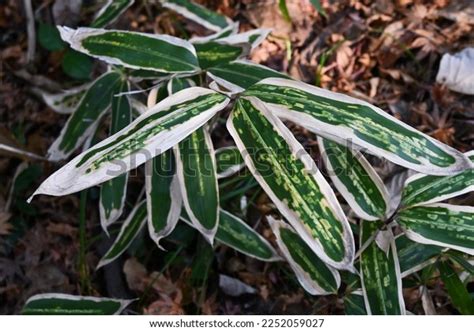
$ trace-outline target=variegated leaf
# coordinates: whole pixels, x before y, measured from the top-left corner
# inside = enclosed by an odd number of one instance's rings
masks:
[[[166,90],[169,96],[177,92],[186,88],[192,87],[196,85],[193,80],[185,78],[173,78],[168,81],[168,82]]]
[[[188,19],[193,21],[212,31],[219,31],[225,28],[233,23],[230,19],[225,16],[212,11],[208,9],[201,5],[197,4],[192,1],[188,0],[159,0],[163,7],[170,9],[174,11]]]
[[[51,146],[48,151],[48,159],[54,161],[65,159],[75,151],[80,146],[84,143],[88,136],[94,132],[95,127],[103,115],[110,107],[113,94],[117,87],[121,81],[121,77],[119,73],[115,72],[109,72],[98,78],[90,87],[82,98],[76,109],[64,126],[59,136]]]
[[[129,8],[133,4],[135,0],[108,0],[107,2],[96,15],[93,22],[92,21],[91,27],[96,28],[102,28],[112,23]]]
[[[286,78],[290,79],[288,76],[275,70],[274,70],[262,65],[256,64],[246,60],[238,60],[207,69],[207,74],[212,80],[229,91],[236,93],[240,93],[261,80],[271,77]]]
[[[389,115],[382,110],[366,102],[341,94],[319,88],[300,82],[278,78],[268,78],[252,86],[244,93],[249,96],[255,96],[265,102],[271,111],[281,118],[292,121],[324,137],[341,143],[348,140],[372,153],[383,157],[393,162],[420,172],[441,175],[453,174],[471,167],[469,160],[461,153],[450,147],[414,129]]]
[[[259,260],[269,262],[282,260],[270,243],[241,219],[230,213],[220,208],[219,215],[219,222],[217,231],[215,237],[216,241],[232,248],[241,253]],[[189,225],[195,227],[187,215],[182,215],[181,219]]]
[[[408,238],[422,244],[428,244],[455,249],[469,254],[474,255],[474,207],[449,205],[449,204],[436,203],[436,204],[425,205],[401,210],[397,216],[397,220]]]
[[[40,294],[30,297],[26,302],[21,313],[24,315],[116,315],[121,313],[133,300],[125,300],[101,297],[79,296],[57,293],[48,293],[46,294]]]
[[[182,197],[176,172],[175,160],[172,150],[169,150],[164,153],[157,156],[145,164],[145,175],[146,193],[148,216],[148,229],[150,236],[161,249],[160,240],[170,234],[175,227],[179,219],[182,205]]]
[[[222,38],[204,43],[195,43],[194,46],[196,50],[200,66],[202,69],[206,69],[231,62],[249,55],[250,51],[263,41],[271,30],[265,29],[256,29]]]
[[[164,152],[178,143],[209,120],[213,116],[227,105],[229,101],[227,97],[207,89],[194,87],[179,92],[165,99],[133,121],[130,125],[79,155],[44,181],[34,194],[67,195],[101,183],[137,167],[155,156]]]
[[[402,278],[420,270],[433,263],[436,262],[437,258],[442,254],[443,248],[437,246],[421,244],[411,240],[406,236],[402,234],[396,238],[396,244]]]
[[[100,196],[100,202],[99,207],[100,213],[101,225],[104,231],[107,232],[107,227],[119,218],[123,210],[127,189],[128,173],[121,175],[106,182],[101,185]],[[128,125],[129,125],[132,120],[132,115],[131,106],[127,95],[121,94],[129,91],[129,83],[123,80],[114,93],[115,96],[112,99],[112,114],[110,130],[111,135],[118,132]]]
[[[267,37],[271,31],[271,29],[262,28],[258,29],[249,30],[245,32],[235,34],[231,34],[227,36],[216,39],[215,41],[227,45],[233,45],[250,44],[250,50],[253,50],[261,44]]]
[[[147,207],[146,202],[147,201],[143,200],[135,206],[128,216],[124,223],[122,225],[119,233],[113,244],[100,260],[97,266],[97,270],[103,266],[108,264],[118,258],[130,245],[139,233],[145,224],[147,219]]]
[[[77,106],[92,84],[88,83],[77,87],[66,90],[60,93],[54,94],[50,94],[46,92],[40,92],[42,98],[47,105],[56,112],[62,114],[71,114],[76,110]]]
[[[174,152],[176,156],[177,173],[183,198],[184,206],[189,217],[197,230],[201,232],[208,242],[212,244],[216,233],[219,221],[219,194],[216,170],[216,165],[215,154],[211,139],[210,134],[207,128],[201,128],[193,132],[193,133],[174,148]]]
[[[219,179],[229,177],[233,175],[238,172],[245,167],[245,163],[239,150],[236,146],[230,146],[228,147],[224,147],[217,149],[215,153],[216,159],[216,166],[217,176]]]
[[[234,22],[229,25],[221,30],[207,36],[198,36],[192,37],[192,38],[188,40],[193,44],[204,43],[216,40],[217,39],[223,38],[238,33],[239,26],[239,22]]]
[[[316,254],[325,262],[337,268],[348,269],[353,269],[354,247],[354,241],[349,224],[333,192],[309,155],[280,120],[273,116],[263,103],[255,98],[245,99],[241,98],[236,103],[227,123],[227,127],[243,156],[247,166],[255,178],[276,205],[279,210]]]
[[[67,27],[58,27],[61,34],[62,39],[70,44],[72,48],[83,53],[99,59],[108,63],[134,69],[142,69],[167,73],[194,73],[200,70],[194,47],[189,42],[172,36],[141,33],[116,30],[110,30],[87,28],[79,28],[75,30]]]
[[[395,240],[391,240],[388,255],[373,240],[369,245],[361,254],[360,259],[361,279],[363,292],[367,313],[371,315],[403,315],[406,313],[402,290],[402,281],[400,273],[400,268],[395,244]],[[360,239],[360,243],[361,247],[376,233],[383,224],[383,222],[377,221],[362,221]],[[392,231],[388,229],[384,231]]]
[[[285,258],[288,262],[302,287],[309,293],[313,295],[324,295],[337,293],[340,283],[340,276],[337,270],[325,264],[313,251],[306,243],[290,226],[283,222],[275,220],[271,216],[267,218],[275,235],[277,243]]]
[[[318,137],[318,144],[329,175],[335,186],[350,206],[359,217],[366,220],[374,220],[383,219],[389,211],[389,195],[383,182],[370,164],[360,152],[347,147],[332,141]]]
[[[458,174],[449,176],[435,176],[420,174],[415,175],[407,179],[403,191],[402,202],[403,206],[411,206],[434,203],[449,199],[460,195],[474,191],[474,150],[464,154],[473,162],[473,168],[464,171]]]
[[[199,64],[202,69],[205,69],[220,65],[249,55],[250,51],[250,44],[245,43],[241,44],[229,44],[223,43],[218,40],[205,43],[195,44],[194,46],[196,50]]]

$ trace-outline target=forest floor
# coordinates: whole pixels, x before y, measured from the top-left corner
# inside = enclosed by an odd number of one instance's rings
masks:
[[[183,226],[171,236],[168,252],[160,251],[149,239],[141,238],[120,259],[97,271],[94,267],[111,242],[100,230],[97,189],[90,189],[86,211],[86,242],[80,242],[79,215],[79,194],[60,197],[40,196],[27,205],[26,199],[45,178],[58,168],[57,164],[27,160],[0,154],[0,314],[19,313],[26,299],[36,293],[53,292],[116,297],[139,298],[129,312],[155,314],[249,314],[343,314],[342,300],[339,296],[311,297],[302,290],[287,267],[281,263],[269,264],[257,261],[222,246],[211,252],[191,229]],[[252,54],[251,59],[311,84],[366,100],[429,135],[464,152],[474,148],[474,97],[452,92],[435,81],[441,57],[444,53],[454,53],[474,44],[474,11],[471,1],[366,0],[322,1],[326,16],[321,15],[311,5],[309,0],[287,1],[291,22],[282,17],[277,1],[228,0],[220,1],[198,1],[240,23],[240,30],[262,27],[273,28],[272,35]],[[35,42],[33,58],[28,58],[27,22],[22,0],[0,0],[0,143],[17,145],[39,155],[45,154],[68,118],[48,108],[35,93],[36,88],[56,90],[82,83],[66,74],[61,65],[64,52],[50,52]],[[113,26],[119,29],[170,34],[183,37],[206,34],[205,30],[179,16],[146,1],[137,1]],[[82,10],[74,12],[74,5],[53,12],[52,0],[34,0],[33,5],[35,21],[73,26],[87,25],[97,8],[92,1],[83,0]],[[262,227],[259,221],[272,207],[266,195],[254,187],[243,193],[255,197],[248,212],[249,222],[272,241],[271,230]],[[315,135],[290,124],[297,137],[320,164]],[[417,287],[405,290],[408,311],[422,314]],[[235,295],[240,282],[219,286],[219,275],[227,275],[252,287],[241,289],[247,294]],[[443,290],[433,290],[433,300],[438,301],[439,313],[450,313]],[[143,184],[139,171],[131,180],[130,201],[137,197]],[[224,129],[218,128],[212,138],[220,145],[227,145],[230,140]],[[378,169],[388,176],[395,171],[393,166],[379,160]],[[81,252],[85,252],[85,261],[78,261]],[[92,76],[101,68],[95,63]],[[238,197],[227,203],[240,203]]]

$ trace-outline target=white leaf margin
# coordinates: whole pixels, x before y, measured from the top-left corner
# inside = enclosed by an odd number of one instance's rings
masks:
[[[410,169],[432,174],[447,175],[460,172],[471,167],[470,161],[460,152],[453,148],[442,143],[431,137],[426,135],[403,122],[396,119],[379,108],[374,106],[367,102],[342,94],[316,87],[305,83],[283,78],[267,78],[255,84],[266,84],[297,89],[315,95],[346,103],[356,104],[369,107],[375,112],[389,120],[419,135],[422,135],[442,150],[449,154],[456,159],[456,163],[447,170],[441,167],[435,167],[429,163],[425,162],[421,165],[416,165],[403,159],[395,154],[389,153],[384,150],[369,143],[353,134],[352,129],[341,127],[338,128],[338,133],[334,135],[334,126],[318,120],[307,114],[294,111],[290,111],[284,106],[277,104],[269,103],[265,103],[268,108],[278,117],[281,119],[292,121],[323,137],[334,141],[341,144],[348,140],[367,151],[368,153],[383,157],[390,161]]]
[[[149,139],[147,142],[147,150],[160,151],[156,154],[148,153],[145,155],[139,151],[122,159],[120,168],[111,175],[109,172],[111,166],[118,166],[112,162],[104,163],[101,168],[90,174],[84,173],[84,170],[94,161],[97,156],[92,157],[77,169],[75,164],[79,163],[87,151],[80,154],[45,180],[27,201],[30,201],[35,195],[44,194],[55,196],[60,196],[74,193],[109,180],[137,167],[158,154],[164,152],[184,139],[195,130],[203,125],[218,112],[226,107],[231,100],[227,98],[220,103],[204,111],[189,121],[182,123],[172,130],[163,131]],[[99,148],[115,140],[119,136],[125,133],[141,121],[149,117],[176,104],[191,101],[199,96],[216,93],[216,92],[209,89],[198,87],[193,87],[178,92],[160,102],[139,117],[128,126],[111,136],[97,144],[92,148]],[[116,146],[111,146],[98,154],[101,155],[108,152]],[[156,120],[142,128],[146,129],[156,125]],[[163,117],[158,121],[163,121],[169,116],[174,116],[174,112]]]
[[[393,257],[394,262],[395,266],[395,275],[397,283],[397,291],[401,315],[406,315],[407,313],[404,300],[403,293],[402,277],[400,267],[397,250],[395,243],[395,237],[392,232],[392,239],[390,243],[390,251]],[[367,294],[365,286],[363,272],[359,272],[361,280],[362,292],[366,309],[368,315],[372,315],[372,314]],[[392,231],[389,227],[387,231]],[[380,250],[380,247],[374,242],[377,246]],[[359,237],[362,238],[362,235]]]
[[[114,301],[120,303],[120,307],[113,315],[118,315],[131,303],[137,299],[128,300],[104,297],[80,296],[73,295],[60,293],[46,293],[44,294],[40,294],[34,295],[27,299],[24,305],[25,308],[30,302],[41,300],[55,299],[59,299],[73,301],[80,301],[84,300],[91,301],[99,303],[106,301]]]
[[[83,27],[76,29],[68,28],[70,27],[57,26],[61,37],[65,42],[69,43],[72,48],[78,51],[103,61],[109,64],[119,65],[134,69],[143,69],[160,72],[169,73],[173,72],[152,67],[144,67],[130,64],[113,57],[100,55],[91,54],[87,49],[82,46],[82,40],[92,36],[95,36],[107,33],[114,32],[124,33],[132,35],[139,35],[163,41],[172,45],[184,48],[190,52],[196,57],[197,57],[196,51],[192,44],[182,39],[164,34],[154,34],[107,29],[93,28],[87,28]],[[187,73],[185,72],[194,73],[200,71],[199,67],[194,70],[188,71],[177,71],[180,73]]]
[[[329,292],[323,289],[318,283],[311,279],[307,272],[303,269],[296,263],[292,257],[290,252],[281,238],[280,229],[283,228],[296,233],[291,226],[282,221],[279,221],[269,215],[267,218],[269,224],[272,230],[275,235],[277,244],[282,252],[285,259],[289,264],[291,268],[297,277],[298,281],[305,290],[312,295],[325,295],[334,294],[334,292]],[[341,281],[340,275],[337,270],[327,265],[335,280],[338,288],[339,288]]]
[[[444,243],[443,242],[427,238],[416,232],[410,229],[406,229],[402,227],[402,230],[408,238],[418,243],[422,244],[433,245],[456,250],[466,253],[470,255],[474,255],[474,248],[469,248],[452,244]],[[463,212],[472,214],[474,219],[474,207],[468,206],[453,205],[444,203],[434,203],[430,204],[424,205],[422,207],[444,208],[456,212]]]
[[[362,219],[369,221],[375,221],[381,218],[367,213],[366,213],[358,203],[353,193],[349,191],[336,174],[332,164],[330,161],[322,138],[318,136],[317,140],[321,153],[322,158],[328,170],[329,175],[332,180],[334,185],[357,215]],[[390,209],[390,196],[382,180],[371,165],[360,151],[355,150],[349,147],[344,146],[349,150],[366,172],[381,194],[385,203],[386,207],[384,214],[386,217]]]
[[[219,218],[220,200],[218,182],[217,173],[215,173],[216,180],[215,183],[215,188],[217,193],[216,216],[216,223],[212,229],[207,229],[202,226],[199,220],[195,215],[190,205],[189,200],[195,192],[188,192],[186,186],[186,179],[184,173],[184,169],[179,146],[177,143],[173,149],[176,161],[176,172],[183,200],[183,204],[190,219],[194,226],[204,237],[210,244],[212,247],[219,223]],[[216,169],[216,163],[215,152],[208,127],[202,127],[205,141],[205,144],[209,151],[214,169]]]
[[[274,130],[278,132],[287,143],[294,154],[304,164],[308,174],[312,176],[318,184],[327,202],[335,216],[338,218],[343,229],[344,241],[346,252],[344,259],[340,262],[332,261],[326,254],[320,243],[316,242],[312,236],[307,231],[304,225],[299,221],[299,217],[285,202],[280,200],[257,171],[251,159],[246,151],[246,147],[241,140],[237,131],[233,123],[233,113],[230,114],[227,121],[227,129],[233,138],[243,157],[247,167],[260,185],[270,197],[284,217],[287,219],[296,231],[318,256],[326,263],[338,269],[354,270],[353,261],[354,263],[355,245],[353,235],[348,221],[332,189],[317,167],[312,158],[304,149],[285,125],[267,108],[265,103],[254,97],[244,97],[248,100],[261,112],[272,125]]]

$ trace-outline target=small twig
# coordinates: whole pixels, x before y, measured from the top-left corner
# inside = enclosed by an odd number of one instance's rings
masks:
[[[26,58],[28,64],[32,63],[35,57],[36,41],[35,21],[34,16],[31,0],[24,0],[25,14],[26,14],[27,22],[28,47],[27,52]]]

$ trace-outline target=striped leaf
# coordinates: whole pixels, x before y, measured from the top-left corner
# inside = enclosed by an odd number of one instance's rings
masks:
[[[130,213],[125,221],[122,225],[119,233],[113,244],[101,259],[97,266],[97,270],[103,266],[108,264],[118,258],[130,245],[139,233],[145,224],[147,219],[147,207],[146,202],[147,201],[143,200],[135,206],[133,210]]]
[[[236,146],[230,146],[228,147],[224,147],[217,149],[215,153],[216,161],[216,167],[217,175],[218,179],[223,178],[229,177],[233,175],[238,172],[245,167],[245,164],[242,156],[239,150]]]
[[[235,45],[248,44],[251,50],[253,50],[261,44],[267,37],[271,31],[271,29],[260,28],[262,29],[257,29],[249,30],[245,32],[235,34],[231,34],[225,37],[220,38],[215,40],[217,42],[228,45]]]
[[[424,268],[429,265],[434,263],[443,251],[443,248],[437,246],[420,244],[407,238],[405,235],[401,235],[396,238],[397,255],[398,254],[401,273],[402,278],[407,276]]]
[[[175,146],[174,151],[176,156],[177,172],[185,209],[196,229],[201,232],[208,242],[212,244],[216,233],[219,221],[219,194],[216,170],[216,163],[214,150],[209,132],[207,128],[200,128],[192,133],[190,136]]]
[[[316,254],[325,262],[337,268],[352,269],[354,254],[354,241],[349,224],[331,188],[317,168],[311,156],[307,154],[291,133],[280,120],[273,116],[263,103],[256,99],[238,99],[227,123],[227,127],[242,155],[247,166],[255,178],[275,204],[279,210]]]
[[[93,22],[92,21],[91,27],[96,28],[102,28],[112,23],[121,15],[133,4],[135,0],[108,0],[107,2],[96,15]]]
[[[206,43],[196,44],[194,46],[196,50],[199,64],[202,69],[205,69],[229,62],[247,56],[250,52],[250,45],[245,43],[236,45],[223,43],[218,40],[212,41]]]
[[[101,185],[100,196],[100,202],[99,207],[100,213],[101,225],[105,232],[107,232],[107,227],[119,218],[122,213],[125,201],[126,193],[127,189],[128,173],[121,175],[106,182]],[[114,134],[118,132],[128,125],[129,125],[132,120],[132,115],[131,106],[128,97],[122,94],[122,95],[112,97],[112,116],[111,120],[110,133]],[[126,81],[122,81],[118,88],[114,91],[114,95],[129,92],[129,83]]]
[[[440,272],[440,276],[449,295],[452,303],[455,308],[459,310],[459,312],[465,315],[474,315],[474,300],[457,274],[450,264],[446,261],[440,261],[438,268]]]
[[[311,86],[305,83],[277,78],[268,78],[251,87],[245,94],[251,96],[255,96],[264,101],[272,112],[280,117],[294,122],[324,137],[341,143],[348,140],[376,155],[384,157],[390,161],[420,172],[431,174],[446,175],[455,173],[466,169],[471,166],[469,161],[463,154],[448,146],[414,129],[389,115],[382,110],[363,101],[341,94]]]
[[[369,245],[361,254],[360,259],[361,278],[364,298],[367,313],[371,315],[405,315],[405,306],[402,293],[402,283],[398,258],[395,244],[395,240],[391,240],[388,255],[381,249],[374,240]],[[374,236],[383,223],[379,221],[362,221],[360,241],[361,246]],[[390,229],[385,231],[391,231]]]
[[[137,167],[155,156],[164,152],[182,140],[205,123],[214,115],[228,104],[229,99],[222,95],[207,89],[197,87],[193,87],[177,93],[165,99],[133,121],[130,125],[79,155],[44,181],[34,194],[67,195],[101,183]]]
[[[206,69],[228,63],[249,55],[250,51],[262,42],[271,30],[265,29],[256,29],[222,38],[204,43],[195,43],[194,46],[196,50],[200,66],[202,69]]]
[[[75,30],[67,27],[58,27],[60,31],[62,39],[70,44],[72,48],[83,53],[99,59],[113,65],[120,65],[128,68],[137,69],[142,69],[160,72],[171,73],[193,73],[200,70],[194,47],[188,42],[178,38],[165,35],[160,35],[114,30],[110,30],[87,28],[79,28]]]
[[[424,206],[420,206],[402,210],[398,213],[397,220],[408,238],[414,241],[424,244],[428,244],[455,249],[469,254],[474,255],[474,207],[460,206],[438,203]]]
[[[195,84],[193,80],[184,78],[173,78],[168,81],[166,92],[167,90],[168,95],[170,95],[189,87],[195,86]]]
[[[239,28],[239,22],[233,22],[225,28],[210,35],[206,36],[198,36],[192,37],[189,41],[194,44],[203,43],[204,43],[229,36],[237,33]]]
[[[276,241],[283,255],[288,262],[302,287],[309,293],[313,295],[324,295],[337,293],[340,283],[340,275],[336,270],[328,266],[321,260],[298,234],[287,224],[281,221],[277,221],[270,216],[268,219],[276,238]]]
[[[118,315],[134,300],[123,300],[111,298],[84,296],[78,296],[66,294],[54,293],[48,293],[46,294],[40,294],[30,297],[26,302],[21,313],[24,315]]]
[[[257,64],[244,60],[238,60],[207,69],[207,74],[211,79],[226,89],[235,93],[240,93],[261,80],[272,77],[285,78],[289,78],[288,76],[265,66]]]
[[[172,232],[176,225],[180,215],[182,204],[182,198],[176,173],[174,156],[172,150],[169,150],[164,153],[157,156],[145,164],[145,176],[146,193],[148,216],[148,229],[150,236],[161,249],[160,240],[168,235]]]
[[[234,215],[220,208],[219,215],[219,222],[217,231],[215,237],[216,241],[232,248],[241,253],[259,260],[269,262],[282,260],[277,253],[266,239],[248,225],[242,220]],[[192,223],[187,215],[181,215],[181,219],[189,225],[194,227],[193,223]]]
[[[159,0],[163,7],[170,9],[174,11],[188,19],[193,21],[212,31],[219,31],[223,29],[232,24],[231,20],[225,16],[212,11],[204,7],[189,0]]]
[[[110,107],[114,92],[121,81],[120,74],[115,72],[109,72],[98,78],[90,87],[82,98],[76,109],[64,126],[59,136],[50,147],[48,151],[48,159],[52,161],[56,161],[64,159],[70,155],[80,146],[84,143],[88,136],[93,133],[97,124],[104,114]]]
[[[328,173],[335,186],[350,206],[359,217],[366,220],[372,220],[383,219],[389,211],[389,194],[383,182],[370,164],[361,153],[329,140],[318,137],[318,144],[321,150],[321,154],[327,168]]]
[[[71,114],[76,110],[77,106],[92,84],[88,83],[56,94],[50,94],[46,92],[40,92],[42,98],[47,105],[56,112],[62,114]]]
[[[402,203],[405,206],[411,206],[434,203],[449,199],[460,195],[474,191],[474,168],[472,168],[455,175],[447,176],[435,176],[420,174],[415,175],[407,179],[403,190]],[[474,151],[471,151],[464,154],[474,163]]]

